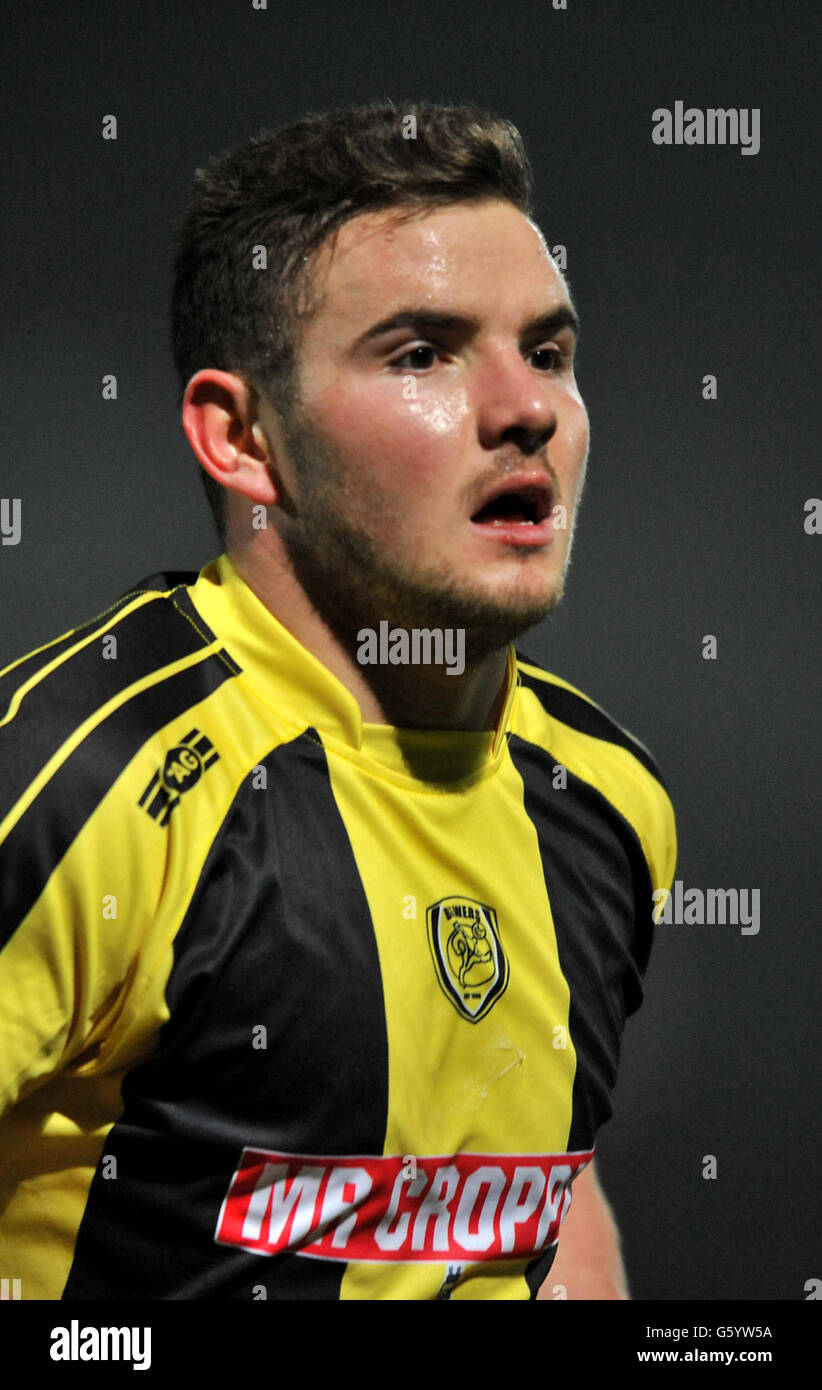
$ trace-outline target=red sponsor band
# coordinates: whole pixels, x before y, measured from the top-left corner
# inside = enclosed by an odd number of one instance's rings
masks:
[[[571,1200],[571,1181],[592,1158],[592,1151],[547,1155],[497,1155],[461,1154],[431,1157],[316,1156],[245,1149],[222,1206],[214,1240],[264,1254],[290,1252],[343,1260],[386,1261],[469,1262],[503,1258],[526,1259],[554,1244]]]

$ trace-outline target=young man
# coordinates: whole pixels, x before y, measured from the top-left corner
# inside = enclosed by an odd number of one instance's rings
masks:
[[[201,464],[225,553],[198,575],[153,575],[91,622],[11,666],[2,676],[2,1149],[5,1169],[0,1262],[33,1298],[480,1298],[627,1297],[615,1228],[592,1167],[595,1132],[608,1115],[624,1020],[639,1005],[652,928],[652,893],[673,881],[676,841],[671,803],[648,752],[582,694],[514,653],[511,643],[561,598],[586,467],[589,422],[573,373],[578,321],[567,287],[530,218],[529,171],[516,130],[476,109],[384,104],[321,115],[255,141],[198,173],[179,241],[173,304],[174,351],[183,389],[183,426]]]

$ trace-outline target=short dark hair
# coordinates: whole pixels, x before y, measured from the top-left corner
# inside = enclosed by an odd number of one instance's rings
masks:
[[[171,306],[173,353],[182,395],[192,374],[206,366],[237,373],[287,411],[293,396],[300,323],[309,308],[311,258],[334,231],[360,213],[398,207],[421,209],[492,197],[509,201],[526,215],[531,212],[532,176],[520,134],[514,125],[476,106],[414,102],[399,106],[388,100],[315,114],[272,132],[264,131],[239,149],[218,157],[196,172],[178,235]],[[226,540],[225,490],[200,467],[200,474],[221,542]],[[254,267],[254,247],[266,247],[266,271]]]

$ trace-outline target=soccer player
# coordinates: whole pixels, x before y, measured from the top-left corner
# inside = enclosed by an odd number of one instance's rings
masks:
[[[197,173],[180,234],[173,295],[173,339],[185,431],[201,467],[224,553],[198,573],[153,574],[88,622],[10,666],[0,677],[0,1110],[0,1273],[20,1278],[23,1298],[523,1299],[628,1297],[616,1229],[593,1169],[595,1134],[609,1114],[624,1021],[639,1005],[652,934],[652,892],[673,882],[676,848],[672,805],[650,753],[584,694],[514,651],[513,642],[561,600],[585,475],[589,423],[573,370],[579,320],[567,286],[531,218],[529,168],[516,129],[476,108],[382,104],[322,114],[253,141]]]

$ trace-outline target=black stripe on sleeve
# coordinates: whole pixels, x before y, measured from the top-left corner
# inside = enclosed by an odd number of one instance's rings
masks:
[[[4,945],[31,908],[70,845],[134,755],[161,728],[212,693],[234,674],[223,653],[213,653],[202,661],[141,691],[124,703],[90,733],[59,768],[0,845],[0,948]],[[127,833],[127,826],[116,826],[111,832]]]
[[[535,694],[548,714],[562,723],[582,733],[617,745],[632,753],[667,791],[666,785],[659,769],[648,749],[599,708],[575,693],[555,684],[548,679],[536,678],[525,672],[520,665],[519,670],[520,684]],[[539,664],[519,653],[517,659],[539,668]]]
[[[122,598],[127,599],[133,598],[137,593],[153,590],[165,592],[192,585],[196,582],[198,575],[196,571],[163,571],[154,573],[137,582]]]
[[[110,627],[119,611],[126,607],[143,592],[153,590],[164,591],[194,583],[198,577],[195,572],[176,571],[154,574],[138,582],[134,587],[92,618],[18,659],[0,673],[0,721],[5,717],[16,691],[48,664],[89,635],[96,626],[102,633]],[[189,608],[195,611],[186,593]],[[207,632],[205,625],[199,618],[200,625]],[[207,641],[216,640],[211,633]]]
[[[174,662],[197,652],[208,643],[208,629],[184,618],[172,603],[159,599],[146,604],[100,630],[97,639],[77,651],[26,693],[15,716],[0,728],[0,821],[13,807],[26,788],[74,731],[100,708],[136,682]],[[116,639],[116,657],[105,658],[101,641],[108,635]]]

